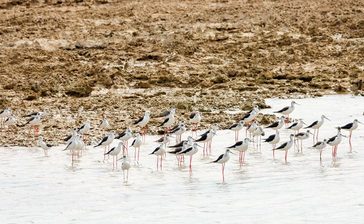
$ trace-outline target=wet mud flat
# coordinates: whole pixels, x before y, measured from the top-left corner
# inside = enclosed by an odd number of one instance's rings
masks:
[[[255,103],[265,109],[264,99],[272,97],[303,97],[337,93],[350,93],[363,94],[364,18],[364,3],[357,1],[302,1],[157,1],[51,1],[22,1],[0,0],[0,108],[11,107],[22,124],[25,120],[20,116],[29,112],[47,110],[51,116],[44,122],[43,135],[58,142],[66,135],[66,131],[90,118],[96,126],[104,113],[115,129],[122,130],[147,109],[156,114],[171,107],[176,107],[179,119],[185,119],[192,110],[202,110],[204,117],[201,127],[205,128],[216,122],[223,128],[238,120],[241,115],[225,111],[247,112]],[[29,145],[29,135],[25,135],[26,130],[1,131],[1,144]],[[85,108],[81,116],[76,116],[80,107]],[[158,129],[152,128],[150,133],[157,133]],[[22,133],[17,137],[13,137],[13,133]],[[158,124],[159,120],[153,120],[154,124]]]

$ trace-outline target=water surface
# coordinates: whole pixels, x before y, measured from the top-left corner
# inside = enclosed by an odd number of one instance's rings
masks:
[[[0,164],[0,223],[160,223],[280,223],[363,223],[364,205],[364,125],[353,133],[353,153],[349,153],[348,142],[344,139],[338,150],[338,160],[332,164],[330,150],[325,151],[321,166],[318,152],[305,148],[303,156],[290,151],[287,164],[283,164],[284,154],[277,151],[275,162],[271,157],[271,145],[263,145],[262,154],[251,152],[247,154],[247,163],[239,169],[237,157],[233,156],[226,166],[226,183],[221,183],[220,165],[207,163],[224,151],[224,147],[234,143],[234,133],[227,131],[219,131],[213,143],[213,156],[208,159],[203,159],[200,152],[194,159],[194,170],[191,177],[187,168],[179,169],[173,156],[167,156],[163,171],[156,171],[156,157],[148,154],[157,146],[152,141],[157,138],[153,136],[147,137],[147,144],[141,148],[141,165],[132,167],[128,185],[122,182],[122,171],[111,171],[111,162],[102,163],[102,149],[89,149],[75,167],[71,166],[69,155],[61,151],[61,147],[52,150],[49,157],[43,157],[41,150],[34,148],[0,148],[1,157]],[[330,137],[336,134],[334,127],[345,124],[357,118],[363,121],[364,97],[341,96],[328,96],[312,99],[296,99],[300,104],[293,113],[292,117],[301,117],[308,123],[317,119],[324,113],[332,122],[325,122],[319,135],[323,137]],[[292,100],[270,99],[266,101],[274,108],[262,112],[268,113],[287,105]],[[289,132],[284,130],[281,137],[283,141],[288,139]],[[308,146],[312,145],[312,140],[307,140],[303,145]]]

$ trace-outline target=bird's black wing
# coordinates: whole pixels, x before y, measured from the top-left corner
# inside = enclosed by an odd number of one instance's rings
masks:
[[[72,137],[72,135],[68,135],[64,140],[65,141],[67,141],[71,139]]]
[[[192,119],[196,116],[196,113],[194,112],[190,114],[189,118]]]
[[[296,126],[297,126],[298,123],[296,122],[294,123],[290,126],[286,129],[290,129]]]
[[[329,143],[333,141],[334,141],[337,136],[334,136],[330,138],[327,140],[327,143]]]
[[[116,138],[117,139],[119,139],[123,137],[124,135],[125,137],[126,131],[124,131],[120,133]]]
[[[253,110],[250,111],[244,115],[245,116],[241,119],[243,120],[249,117],[252,111]]]
[[[109,154],[117,148],[115,147],[112,148],[106,153],[103,155],[108,155]]]
[[[159,146],[151,153],[149,154],[151,155],[157,152],[160,148],[160,146]]]
[[[162,137],[161,136],[158,140],[154,141],[160,143],[164,141],[165,137],[163,136]]]
[[[284,143],[274,150],[284,149],[283,148],[285,147],[287,147],[285,146],[289,143],[286,142]]]
[[[234,148],[238,146],[241,146],[243,143],[243,141],[239,141],[237,142],[233,145],[226,148],[230,148],[228,149],[233,148]]]
[[[176,154],[182,151],[182,147],[179,147],[177,148],[174,149],[176,150],[170,151],[167,153]]]
[[[345,125],[339,128],[343,129],[348,129],[352,128],[353,124],[354,123],[349,123]]]
[[[234,128],[238,126],[238,123],[236,123],[232,125],[228,128],[230,129]]]
[[[317,124],[318,122],[319,121],[314,121],[313,123],[306,127],[304,128],[306,129],[311,128]]]
[[[67,150],[70,145],[71,145],[72,141],[66,146],[66,147],[63,151]]]
[[[289,109],[289,107],[287,106],[278,111],[273,112],[275,113],[281,113]]]
[[[35,117],[31,117],[26,123],[21,125],[16,125],[19,127],[23,127],[30,123],[31,121],[35,119]]]
[[[210,131],[211,130],[207,130],[207,131],[200,135],[201,136],[207,135]]]
[[[50,148],[51,147],[53,147],[53,145],[46,143],[46,146]]]
[[[105,136],[98,145],[97,145],[93,147],[98,147],[99,146],[103,143],[107,141],[108,137],[109,136]]]
[[[265,138],[264,142],[270,142],[274,139],[276,135],[274,134],[272,135],[270,135],[266,140]]]
[[[77,133],[78,132],[84,128],[85,126],[85,124],[82,125],[82,126],[77,129]]]
[[[33,112],[27,115],[22,116],[24,117],[30,117],[35,116],[39,113],[37,112]]]
[[[163,126],[163,125],[169,121],[169,116],[168,119],[167,117],[159,127]]]
[[[180,152],[179,154],[184,154],[192,150],[193,148],[194,147],[190,147],[186,149],[185,150]]]
[[[136,140],[137,139],[134,139],[131,145],[131,147],[135,144]]]
[[[181,142],[177,144],[172,146],[167,146],[170,148],[175,148],[182,147],[185,141],[186,143],[186,140],[185,140],[183,141],[181,141]]]
[[[144,116],[140,118],[133,123],[135,125],[139,123],[143,120]]]
[[[212,162],[215,163],[222,159],[224,155],[225,154],[221,154],[215,161]]]
[[[275,121],[275,122],[266,127],[267,128],[273,128],[278,127],[279,123],[279,121]]]
[[[317,142],[317,143],[312,146],[312,147],[316,147],[322,143],[323,142]]]
[[[207,139],[207,135],[209,134],[203,134],[205,135],[201,135],[199,139],[195,140],[197,142],[203,141]]]
[[[180,125],[178,125],[174,126],[171,130],[170,133],[174,133],[180,129]]]

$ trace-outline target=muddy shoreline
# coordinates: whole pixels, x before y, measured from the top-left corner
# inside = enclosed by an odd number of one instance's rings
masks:
[[[21,124],[26,121],[20,116],[30,112],[47,110],[50,115],[43,127],[45,138],[58,143],[65,137],[72,127],[78,126],[88,118],[96,125],[100,122],[102,114],[106,115],[115,129],[122,130],[147,109],[154,113],[176,106],[179,120],[185,119],[192,110],[202,111],[204,116],[201,128],[206,128],[213,123],[218,123],[223,128],[238,120],[241,114],[232,115],[223,111],[236,110],[247,111],[255,104],[265,108],[264,99],[274,97],[298,97],[321,96],[325,94],[344,93],[363,94],[364,66],[364,3],[352,0],[328,1],[319,2],[302,0],[271,2],[254,0],[248,1],[161,1],[157,3],[148,1],[27,1],[1,0],[0,5],[0,109],[11,107]],[[1,146],[34,144],[26,129],[1,131],[0,142]],[[94,138],[99,138],[102,134],[101,130],[96,130]],[[81,116],[76,116],[80,107],[85,108]],[[151,133],[157,133],[159,129],[151,127]]]

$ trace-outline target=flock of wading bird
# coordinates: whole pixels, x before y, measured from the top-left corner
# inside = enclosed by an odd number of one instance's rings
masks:
[[[303,141],[307,139],[312,135],[313,145],[309,148],[318,150],[320,154],[320,162],[322,159],[322,153],[327,145],[332,147],[332,159],[336,160],[338,146],[341,142],[344,135],[340,132],[344,130],[349,132],[349,137],[350,153],[352,150],[351,139],[353,131],[358,128],[360,121],[356,119],[352,122],[337,128],[337,135],[319,141],[319,131],[325,120],[330,120],[323,114],[320,119],[311,123],[310,125],[306,125],[302,119],[294,119],[291,123],[289,116],[295,109],[296,102],[292,101],[290,105],[274,112],[282,115],[273,123],[263,128],[255,119],[259,112],[259,107],[256,106],[250,111],[245,114],[240,121],[230,126],[228,129],[235,132],[235,144],[226,147],[225,152],[209,163],[217,163],[222,165],[222,179],[224,183],[224,172],[225,164],[230,160],[230,154],[235,154],[233,151],[237,152],[240,166],[244,165],[245,155],[251,143],[255,151],[261,152],[261,146],[262,138],[265,134],[264,129],[273,129],[275,133],[262,140],[272,145],[272,155],[275,160],[275,151],[281,151],[285,152],[285,163],[287,163],[288,150],[293,147],[302,153],[303,149]],[[184,166],[185,160],[185,156],[189,156],[189,172],[192,173],[192,160],[194,155],[202,148],[202,153],[203,157],[207,157],[211,155],[212,145],[212,140],[217,133],[218,125],[211,125],[210,129],[199,135],[197,133],[198,127],[202,117],[201,113],[197,111],[191,113],[189,119],[190,131],[184,121],[175,126],[176,120],[175,115],[177,110],[173,108],[155,117],[161,119],[160,128],[164,128],[164,135],[158,140],[159,146],[150,152],[150,155],[155,155],[157,158],[157,170],[162,170],[162,164],[167,152],[176,156],[178,166]],[[111,126],[105,115],[99,125],[99,128],[103,129],[107,132],[98,143],[93,146],[95,148],[104,147],[103,161],[107,160],[111,156],[113,160],[113,170],[118,168],[118,160],[122,160],[121,165],[124,182],[128,181],[129,170],[131,166],[128,156],[129,147],[134,148],[134,163],[139,166],[140,150],[141,146],[145,143],[145,136],[148,131],[148,126],[151,116],[150,111],[145,111],[144,115],[130,125],[140,131],[133,134],[131,127],[120,133],[113,131],[109,131]],[[48,152],[52,145],[46,143],[42,136],[39,136],[39,131],[43,118],[48,114],[45,112],[37,112],[23,116],[29,118],[25,124],[18,125],[16,117],[12,113],[11,109],[7,108],[0,112],[1,124],[2,127],[7,127],[16,126],[21,127],[30,126],[33,130],[33,138],[38,137],[37,145],[44,150],[45,156],[48,156]],[[69,151],[71,156],[72,166],[76,159],[80,158],[87,146],[86,142],[92,131],[91,121],[87,120],[83,125],[77,128],[73,129],[71,134],[65,138],[66,147],[62,151]],[[289,136],[289,140],[280,144],[280,130],[283,128],[293,131]],[[245,138],[239,141],[239,134],[245,127]],[[184,140],[182,140],[182,135],[186,133],[191,134]],[[176,144],[171,144],[171,138],[175,138]],[[128,141],[132,139],[130,147]],[[306,131],[300,132],[301,129],[306,129]],[[113,147],[114,141],[118,143]],[[203,147],[198,144],[203,142]]]

